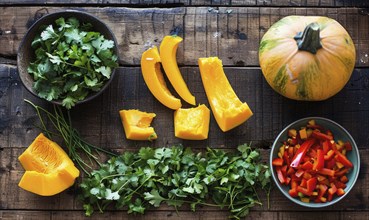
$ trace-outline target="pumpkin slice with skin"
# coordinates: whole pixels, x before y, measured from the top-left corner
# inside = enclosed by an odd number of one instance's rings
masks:
[[[209,127],[210,119],[210,110],[206,106],[202,104],[197,107],[184,109],[185,108],[181,108],[175,111],[174,115],[175,135],[178,138],[190,140],[204,140],[208,138]]]
[[[125,134],[127,139],[134,140],[152,140],[157,139],[157,135],[153,127],[149,127],[153,119],[157,115],[154,113],[149,113],[140,111],[135,109],[130,109],[132,110],[123,110],[119,111],[122,122],[124,129]]]
[[[19,186],[24,189],[33,193],[44,196],[51,196],[60,193],[74,184],[75,180],[79,175],[79,170],[75,167],[73,162],[59,145],[46,137],[41,132],[28,148],[18,158],[23,167],[26,171],[20,181]]]
[[[167,107],[171,109],[175,110],[181,107],[181,100],[173,96],[167,87],[162,73],[160,69],[160,65],[161,59],[158,50],[156,46],[155,46],[143,52],[141,59],[141,67],[142,73],[144,80],[150,91],[157,100]]]
[[[199,58],[198,62],[201,76],[202,80],[208,100],[215,118],[221,130],[225,132],[230,130],[238,126],[243,123],[253,115],[253,113],[245,101],[243,104],[235,93],[228,80],[224,72],[222,65],[222,61],[217,57],[210,57],[208,58]]]
[[[192,105],[196,105],[195,97],[191,93],[188,88],[177,65],[176,54],[179,43],[184,39],[176,35],[170,36],[165,36],[162,41],[160,45],[160,56],[164,71],[167,76],[173,87],[183,100]]]

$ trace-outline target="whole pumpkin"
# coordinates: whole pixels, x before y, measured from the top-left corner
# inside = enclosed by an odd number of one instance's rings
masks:
[[[259,61],[264,77],[272,88],[283,96],[296,100],[302,100],[315,101],[324,100],[338,93],[345,85],[348,81],[352,73],[355,64],[356,54],[354,44],[351,38],[345,29],[336,21],[330,18],[317,16],[287,16],[272,25],[262,38],[259,49]]]

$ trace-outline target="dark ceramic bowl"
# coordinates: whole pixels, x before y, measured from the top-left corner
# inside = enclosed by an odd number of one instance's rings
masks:
[[[292,123],[283,129],[274,141],[270,155],[270,166],[273,180],[279,189],[287,198],[293,202],[302,206],[313,208],[319,208],[328,206],[332,205],[336,203],[342,199],[348,194],[355,184],[357,180],[359,174],[360,166],[360,160],[359,151],[357,146],[354,140],[347,130],[337,123],[329,119],[324,118],[320,117],[310,117],[298,120]],[[346,156],[352,162],[353,166],[347,176],[349,180],[346,184],[348,186],[343,190],[345,190],[345,194],[341,196],[335,196],[331,201],[324,203],[317,203],[313,202],[307,203],[301,201],[298,197],[296,198],[290,196],[289,193],[290,186],[287,186],[280,183],[278,179],[277,174],[272,164],[272,160],[278,157],[278,153],[283,141],[287,140],[288,136],[288,130],[292,128],[299,130],[302,127],[307,125],[308,121],[313,120],[318,124],[329,130],[333,133],[335,140],[349,141],[352,146],[352,151],[348,152]]]
[[[41,27],[49,25],[54,23],[58,18],[63,17],[66,19],[72,17],[74,17],[80,21],[85,23],[89,23],[93,26],[92,30],[101,33],[106,39],[113,40],[115,45],[114,49],[114,54],[118,57],[117,41],[113,33],[108,26],[96,17],[90,14],[84,12],[73,10],[67,10],[45,15],[34,23],[27,32],[21,42],[18,51],[17,57],[17,61],[18,73],[22,82],[26,89],[34,95],[39,97],[37,93],[34,91],[33,86],[34,81],[32,76],[28,73],[27,69],[30,63],[36,59],[34,52],[34,50],[31,46],[32,41],[34,40],[35,36],[41,32]],[[93,99],[102,93],[109,85],[113,79],[115,74],[115,69],[113,69],[109,80],[106,81],[104,85],[99,91],[95,92],[89,92],[89,95],[83,100],[77,102],[76,104],[83,103]],[[63,100],[52,100],[51,102],[55,104],[61,105]]]

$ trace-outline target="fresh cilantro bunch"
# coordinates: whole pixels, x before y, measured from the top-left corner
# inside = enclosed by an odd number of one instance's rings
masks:
[[[90,92],[95,92],[100,90],[106,81],[110,78],[113,68],[118,66],[117,61],[117,55],[113,52],[114,45],[114,41],[105,39],[99,32],[93,32],[91,23],[81,24],[77,19],[73,17],[66,20],[62,17],[55,21],[55,25],[51,24],[44,29],[40,34],[36,36],[31,45],[35,50],[36,60],[28,66],[28,72],[33,76],[34,82],[33,87],[40,97],[47,99],[48,101],[60,99],[63,105],[68,109],[74,106],[76,102],[85,99]]]
[[[260,154],[248,145],[240,145],[237,152],[232,153],[217,149],[208,148],[205,154],[191,152],[190,148],[184,149],[179,146],[168,148],[141,148],[138,153],[126,152],[120,156],[112,158],[98,170],[93,171],[89,177],[85,178],[80,185],[81,191],[79,198],[83,200],[86,215],[90,216],[97,208],[101,213],[111,205],[118,209],[123,208],[128,208],[128,213],[144,213],[147,208],[151,206],[158,207],[163,203],[176,208],[188,203],[194,212],[197,206],[212,206],[229,209],[230,217],[238,219],[247,215],[250,208],[257,204],[261,205],[257,192],[260,188],[266,190],[269,197],[270,183],[270,172],[267,165],[260,162]]]

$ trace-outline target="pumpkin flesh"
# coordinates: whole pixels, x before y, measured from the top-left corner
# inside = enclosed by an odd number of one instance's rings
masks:
[[[79,175],[79,170],[74,165],[72,161],[61,147],[56,143],[50,140],[41,133],[25,151],[18,158],[23,167],[26,171],[19,182],[20,187],[26,190],[42,196],[50,196],[61,192],[73,185],[75,180]]]
[[[161,61],[158,50],[156,46],[155,46],[143,52],[141,59],[141,68],[143,77],[146,84],[150,91],[157,100],[167,107],[171,109],[175,110],[181,107],[181,100],[173,96],[167,87],[165,82],[164,77],[160,69],[160,63]]]
[[[208,138],[209,127],[210,119],[210,110],[206,106],[202,104],[197,107],[185,109],[181,108],[175,111],[174,115],[175,135],[178,138],[190,140],[204,140]]]
[[[156,114],[152,113],[143,112],[135,109],[130,109],[132,110],[122,110],[119,112],[124,129],[125,134],[127,139],[134,140],[152,140],[157,139],[157,135],[153,127],[149,127],[154,117],[156,117]]]
[[[171,36],[165,36],[162,41],[160,45],[160,56],[162,64],[164,71],[176,92],[180,95],[182,99],[192,105],[196,105],[195,97],[191,93],[188,88],[186,84],[178,67],[176,57],[177,51],[179,44],[183,39],[178,36],[175,35]]]
[[[222,131],[228,131],[238,126],[250,118],[253,114],[246,102],[242,103],[238,97],[235,93],[228,80],[223,70],[222,64],[221,60],[217,57],[211,57],[207,58],[200,58],[198,61],[201,76],[202,80],[208,100],[215,118],[218,124]]]

